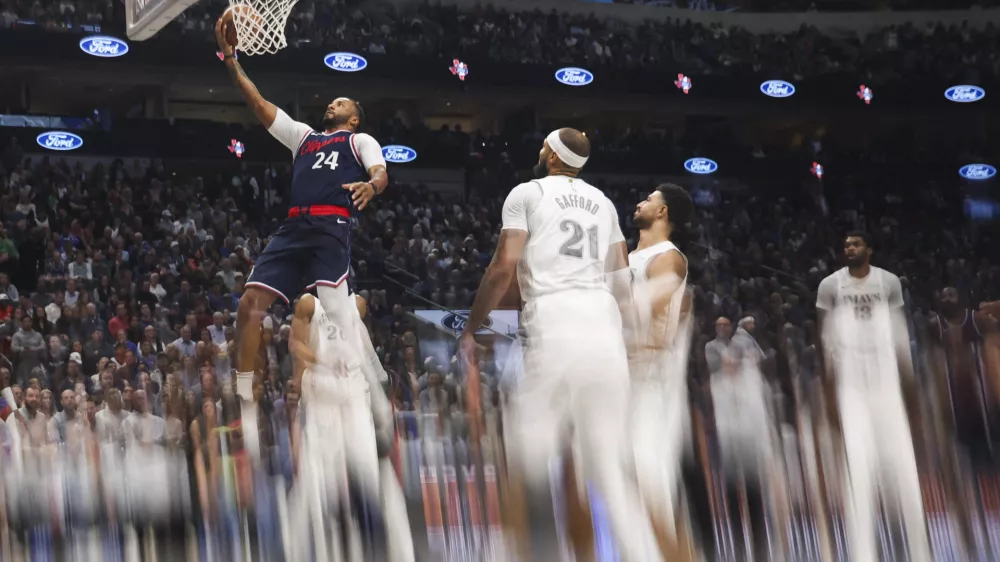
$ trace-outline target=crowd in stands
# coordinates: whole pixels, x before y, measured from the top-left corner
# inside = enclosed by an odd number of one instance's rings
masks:
[[[679,67],[690,74],[733,76],[779,73],[797,78],[850,71],[860,79],[889,80],[896,77],[953,77],[958,72],[971,81],[1000,75],[1000,60],[994,47],[998,33],[992,23],[978,31],[966,23],[956,26],[894,26],[862,36],[847,34],[825,34],[807,25],[792,33],[754,34],[740,27],[709,26],[680,20],[647,21],[638,27],[613,19],[544,11],[513,12],[490,5],[463,12],[454,6],[420,3],[395,9],[374,3],[303,0],[295,6],[285,32],[292,45],[348,50],[374,56],[436,57],[542,65],[582,64],[591,67],[613,66],[624,69],[674,71]],[[79,30],[81,25],[101,25],[104,32],[123,30],[123,6],[118,2],[63,1],[47,3],[6,0],[0,7],[0,27],[42,26],[52,30]],[[206,1],[190,8],[163,33],[212,40],[215,22],[224,5]]]
[[[230,380],[234,317],[244,278],[283,214],[287,169],[281,166],[250,170],[245,166],[211,176],[196,177],[156,161],[148,165],[118,161],[89,168],[48,158],[24,159],[23,149],[11,140],[3,155],[2,228],[0,242],[0,299],[3,303],[6,373],[22,389],[33,384],[55,393],[81,385],[99,408],[108,382],[121,390],[145,388],[157,415],[163,415],[168,388],[194,407],[202,369],[208,369],[220,383]],[[777,350],[786,323],[806,331],[817,282],[836,267],[839,235],[848,228],[861,227],[874,232],[879,263],[903,276],[914,311],[932,309],[934,291],[954,283],[975,303],[1000,298],[1000,268],[984,258],[996,233],[986,226],[970,230],[962,216],[962,194],[931,183],[885,184],[884,189],[870,191],[862,177],[885,166],[886,152],[873,151],[862,157],[841,155],[834,165],[854,168],[823,190],[819,182],[774,197],[760,189],[715,194],[680,238],[690,257],[701,335],[709,337],[715,316],[756,317],[761,347]],[[495,245],[504,190],[482,192],[465,205],[418,186],[396,185],[357,222],[353,276],[356,288],[369,300],[371,337],[391,374],[397,408],[418,408],[431,369],[450,370],[454,365],[424,364],[408,308],[430,302],[453,310],[468,307]],[[279,400],[289,376],[287,308],[278,304],[265,325],[267,383],[262,392]],[[652,185],[600,184],[614,200],[628,232],[633,207]],[[459,381],[461,373],[449,372],[446,381]],[[518,181],[510,169],[507,188]]]

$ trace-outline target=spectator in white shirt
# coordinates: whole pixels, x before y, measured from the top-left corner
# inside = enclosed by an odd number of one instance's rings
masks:
[[[167,293],[161,284],[159,284],[159,274],[153,272],[150,276],[150,292],[161,302],[166,297]]]
[[[224,316],[222,312],[215,312],[213,315],[213,323],[208,329],[213,343],[217,345],[222,345],[226,343],[226,328],[224,325]]]
[[[78,250],[76,253],[75,259],[68,267],[70,278],[80,278],[89,280],[93,278],[91,260],[87,259],[83,251]]]
[[[134,410],[122,423],[125,440],[127,449],[140,446],[162,445],[165,437],[165,424],[163,419],[150,413],[149,406],[145,391],[141,390],[135,390],[133,396]]]
[[[105,393],[105,400],[107,407],[97,412],[96,417],[96,432],[99,443],[115,443],[124,444],[123,422],[127,419],[129,413],[123,410],[121,392],[115,388],[110,388]]]
[[[196,344],[192,339],[192,334],[191,329],[188,325],[184,325],[181,329],[181,336],[169,345],[176,347],[183,356],[192,357],[196,356]]]

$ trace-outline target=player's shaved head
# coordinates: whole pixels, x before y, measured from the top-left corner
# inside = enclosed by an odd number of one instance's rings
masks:
[[[567,163],[560,158],[548,140],[546,140],[539,154],[539,162],[532,168],[536,178],[541,178],[557,172],[566,175],[576,176],[583,166],[573,166]],[[585,160],[590,157],[591,149],[589,140],[584,133],[572,128],[563,128],[556,131],[556,135],[566,151]]]
[[[566,147],[575,154],[585,158],[589,158],[591,149],[589,140],[583,132],[570,128],[563,128],[559,130],[559,138]]]

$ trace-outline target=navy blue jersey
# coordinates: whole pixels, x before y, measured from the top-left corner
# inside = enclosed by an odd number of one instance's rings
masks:
[[[349,209],[353,215],[356,211],[351,199],[351,193],[342,187],[343,185],[368,179],[367,172],[360,163],[354,146],[353,133],[346,131],[338,131],[330,134],[313,131],[305,136],[295,156],[290,197],[290,207],[302,207],[314,205],[333,205]]]

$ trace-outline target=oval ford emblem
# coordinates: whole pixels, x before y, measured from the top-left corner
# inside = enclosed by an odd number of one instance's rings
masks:
[[[713,160],[705,158],[690,158],[684,164],[684,168],[691,173],[704,175],[707,174],[712,174],[718,170],[718,164]]]
[[[108,58],[120,57],[126,54],[129,50],[128,44],[120,39],[108,36],[92,36],[82,39],[79,44],[81,49],[88,54],[99,57]]]
[[[418,157],[416,151],[409,147],[398,145],[384,146],[382,150],[383,157],[387,162],[398,163],[405,163],[413,161]]]
[[[780,80],[769,80],[762,83],[760,87],[761,92],[769,97],[780,98],[784,98],[791,97],[796,91],[795,86],[788,82]]]
[[[324,64],[331,69],[344,72],[357,72],[366,68],[368,63],[365,58],[356,54],[344,52],[336,52],[325,55]]]
[[[462,315],[453,313],[445,315],[442,319],[441,322],[442,327],[452,330],[457,333],[461,333],[465,328],[467,321],[467,317],[468,311],[464,311]],[[488,328],[492,326],[493,323],[492,318],[487,317],[486,321],[484,323],[484,328]]]
[[[591,72],[581,68],[571,67],[559,69],[554,75],[557,81],[565,85],[574,86],[585,86],[593,82],[595,76]]]
[[[50,150],[65,151],[75,150],[83,146],[83,141],[80,136],[68,132],[56,131],[41,133],[36,139],[39,146]]]
[[[944,94],[947,99],[953,102],[962,103],[969,103],[982,100],[986,94],[984,89],[980,87],[971,85],[960,85],[954,86],[947,89]]]
[[[997,172],[995,167],[985,164],[970,164],[960,168],[959,175],[970,180],[983,180],[991,178],[995,176]]]

